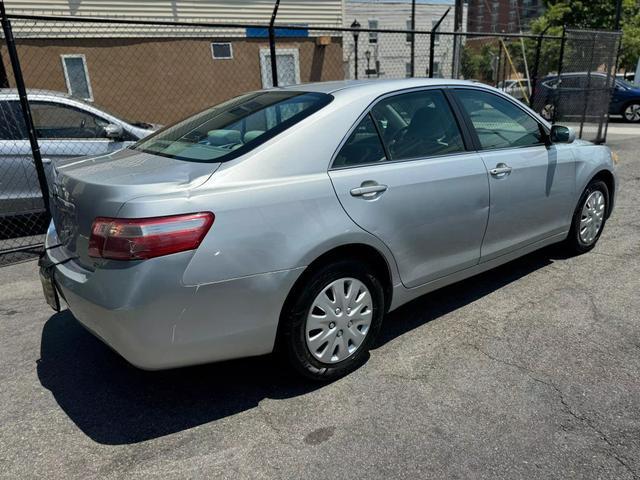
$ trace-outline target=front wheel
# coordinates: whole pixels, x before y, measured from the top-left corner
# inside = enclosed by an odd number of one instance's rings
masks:
[[[606,183],[600,180],[594,180],[587,187],[581,196],[573,218],[571,229],[568,237],[566,241],[566,245],[571,253],[578,254],[584,253],[594,248],[603,230],[606,220],[609,203],[609,191]]]
[[[316,380],[333,380],[349,373],[364,363],[381,325],[384,311],[384,296],[382,286],[374,274],[361,263],[345,260],[321,267],[310,275],[285,308],[281,319],[280,340],[280,349],[292,367],[304,376]]]
[[[633,102],[628,104],[623,111],[623,118],[626,122],[635,123],[640,122],[640,102]]]

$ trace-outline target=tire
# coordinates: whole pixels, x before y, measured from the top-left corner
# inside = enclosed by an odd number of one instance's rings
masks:
[[[631,102],[625,106],[622,112],[622,116],[624,121],[630,123],[636,123],[640,122],[640,102],[636,101]]]
[[[292,298],[288,299],[282,312],[277,349],[295,371],[312,380],[331,381],[350,373],[367,361],[369,350],[374,343],[381,326],[385,309],[383,287],[375,275],[365,264],[349,260],[340,260],[314,270],[292,294]],[[349,299],[345,299],[346,295],[338,291],[341,287],[349,292]],[[365,293],[357,304],[355,300]],[[325,305],[323,309],[317,305]],[[368,307],[371,313],[366,313]]]
[[[606,183],[600,180],[592,180],[590,184],[584,190],[577,205],[572,221],[571,229],[565,243],[567,249],[571,254],[578,255],[589,251],[594,248],[604,228],[607,218],[607,214],[609,206],[609,191]],[[591,207],[591,212],[588,212],[589,207],[584,207],[589,200]],[[597,227],[589,227],[589,225],[596,225]],[[592,219],[589,223],[589,217]]]

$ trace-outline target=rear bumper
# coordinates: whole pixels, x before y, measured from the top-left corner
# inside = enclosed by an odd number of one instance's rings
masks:
[[[56,285],[77,320],[132,364],[140,368],[152,370],[177,367],[269,353],[273,350],[281,307],[289,291],[302,269],[266,273],[209,284],[187,286],[182,283],[182,275],[193,253],[187,252],[140,262],[111,262],[94,271],[85,270],[72,260],[65,259],[61,248],[50,248],[45,255],[55,264],[54,277]]]

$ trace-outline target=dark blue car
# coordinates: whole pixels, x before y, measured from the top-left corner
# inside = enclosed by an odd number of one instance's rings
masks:
[[[640,122],[640,87],[621,79],[615,79],[613,92],[606,86],[611,84],[612,79],[602,72],[582,73],[562,73],[560,83],[557,75],[550,75],[541,80],[536,89],[534,104],[535,109],[547,120],[552,120],[556,105],[559,110],[558,118],[563,117],[597,116],[606,112],[605,106],[609,104],[609,113],[613,115],[621,115],[626,122]]]

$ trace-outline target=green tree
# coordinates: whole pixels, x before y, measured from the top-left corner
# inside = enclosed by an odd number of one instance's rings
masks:
[[[540,33],[549,27],[547,34],[556,35],[561,35],[563,24],[571,28],[609,30],[615,29],[616,0],[545,0],[547,9],[543,15],[531,23],[531,28],[534,33]],[[640,7],[636,0],[623,0],[622,5],[621,25],[623,33],[619,63],[620,67],[627,69],[634,69],[640,55]],[[557,58],[559,51],[559,42],[544,41],[542,59]]]

